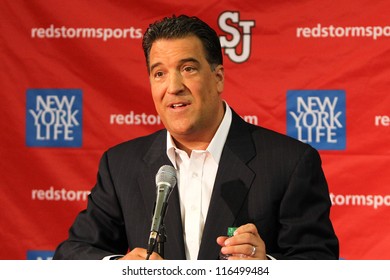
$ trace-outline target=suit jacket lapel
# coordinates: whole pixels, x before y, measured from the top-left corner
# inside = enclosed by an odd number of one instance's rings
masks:
[[[247,124],[233,111],[233,119],[226,143],[222,153],[220,162],[209,208],[198,257],[198,259],[217,259],[220,251],[220,247],[216,242],[216,237],[227,234],[227,228],[233,226],[240,226],[239,221],[236,221],[240,211],[244,211],[246,197],[250,188],[255,175],[253,171],[247,166],[247,162],[255,156],[255,150]]]
[[[162,165],[172,165],[166,154],[166,132],[165,130],[158,134],[158,135],[143,158],[144,162],[150,167],[144,174],[140,174],[140,184],[145,203],[146,209],[150,210],[151,216],[152,217],[154,204],[153,203],[156,199],[156,188],[154,179],[159,169]],[[164,247],[165,251],[164,257],[167,259],[185,259],[185,255],[183,235],[178,190],[177,186],[175,186],[168,201],[168,208],[164,219],[164,223],[166,230],[167,240]],[[153,184],[150,184],[150,178],[153,178]],[[141,186],[147,186],[145,188]]]

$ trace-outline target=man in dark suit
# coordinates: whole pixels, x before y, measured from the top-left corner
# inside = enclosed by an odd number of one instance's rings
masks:
[[[108,150],[101,159],[97,183],[89,197],[87,209],[79,214],[69,232],[69,238],[57,247],[54,259],[145,259],[154,202],[156,198],[155,175],[162,165],[173,165],[177,171],[178,184],[172,192],[164,222],[167,238],[164,257],[168,259],[218,259],[220,254],[232,259],[338,259],[338,241],[329,218],[331,203],[318,152],[308,145],[278,133],[244,122],[221,97],[224,85],[224,71],[221,48],[217,34],[207,24],[195,17],[175,16],[151,24],[143,37],[143,44],[155,107],[166,129],[116,146]],[[228,227],[236,227],[234,237],[225,237]],[[156,252],[149,259],[163,259]]]

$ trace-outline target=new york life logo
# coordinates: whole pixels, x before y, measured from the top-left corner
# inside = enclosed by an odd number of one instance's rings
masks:
[[[51,260],[53,259],[54,251],[40,250],[28,250],[27,253],[27,260]]]
[[[287,133],[288,135],[308,144],[319,150],[344,150],[346,147],[346,111],[345,90],[291,90],[287,92]]]
[[[82,143],[82,91],[79,89],[27,89],[26,128],[26,145],[32,147],[81,147]]]

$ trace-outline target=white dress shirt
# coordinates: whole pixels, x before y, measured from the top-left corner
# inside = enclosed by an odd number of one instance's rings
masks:
[[[232,113],[230,108],[225,101],[225,112],[224,117],[212,140],[206,150],[193,150],[189,158],[186,152],[177,148],[169,132],[167,134],[167,154],[170,160],[177,171],[177,185],[179,193],[185,248],[186,258],[190,260],[196,260],[198,255],[201,240],[209,206],[220,159],[222,152],[230,127],[232,119]]]

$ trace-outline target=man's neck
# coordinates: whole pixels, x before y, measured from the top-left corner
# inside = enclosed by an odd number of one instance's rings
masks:
[[[181,141],[174,137],[172,137],[173,140],[177,148],[186,152],[189,157],[191,156],[192,149],[193,150],[206,150],[211,140],[211,139],[208,141]]]

